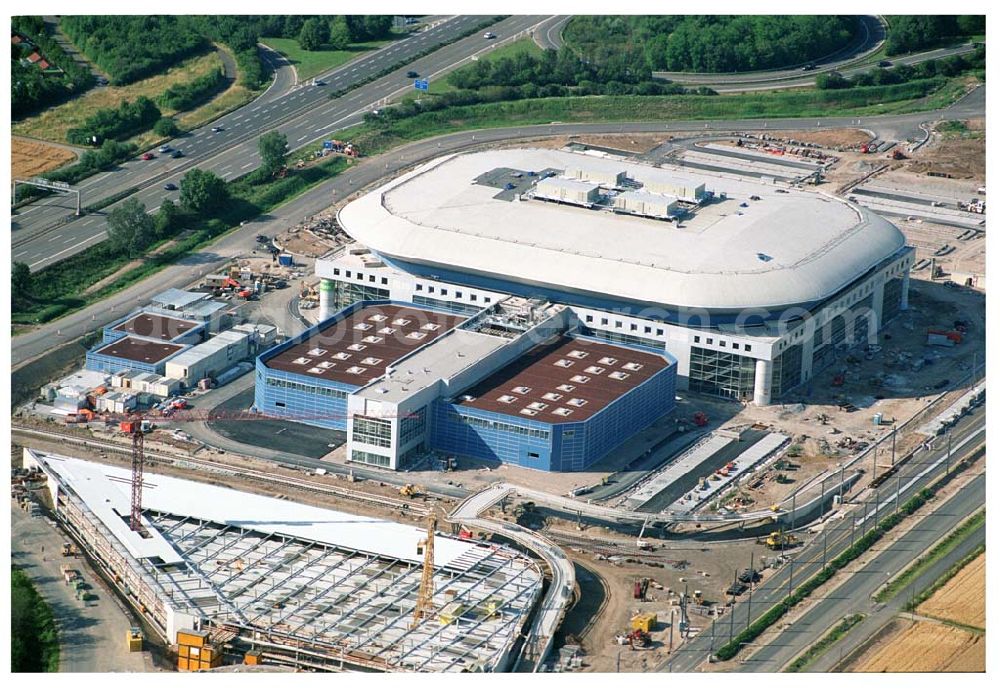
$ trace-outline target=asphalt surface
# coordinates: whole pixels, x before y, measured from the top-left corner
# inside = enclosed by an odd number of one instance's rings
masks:
[[[534,32],[534,39],[537,45],[543,49],[548,49],[557,50],[563,45],[562,36],[562,32],[572,15],[567,16],[559,16],[553,17],[539,25]]]
[[[978,545],[985,542],[985,528],[981,527],[968,535],[958,547],[923,573],[908,587],[885,604],[876,604],[872,598],[889,577],[902,571],[923,552],[985,504],[985,474],[981,474],[950,499],[946,501],[895,542],[887,547],[862,569],[855,571],[851,577],[783,631],[776,639],[762,647],[738,669],[742,672],[777,672],[824,636],[828,630],[850,613],[863,613],[869,617],[850,632],[835,651],[831,648],[825,656],[832,661],[839,661],[842,651],[849,652],[852,643],[857,644],[890,621],[894,615],[902,610],[911,596],[920,593]]]
[[[713,651],[728,641],[731,623],[735,635],[751,621],[779,602],[798,586],[820,571],[827,562],[848,547],[876,522],[875,502],[881,502],[878,518],[888,515],[892,511],[896,484],[891,480],[882,487],[877,495],[868,496],[869,490],[861,494],[853,506],[846,508],[846,518],[828,521],[824,529],[826,536],[820,534],[805,546],[788,552],[791,561],[760,584],[753,593],[741,596],[730,613],[717,624],[714,639],[709,626],[678,649],[657,671],[691,672],[704,662]],[[939,438],[934,449],[919,454],[899,472],[900,481],[899,505],[903,503],[942,472],[937,469],[926,471],[947,455],[946,444],[943,438]],[[958,458],[985,442],[985,408],[980,407],[953,428],[953,457]],[[943,534],[937,531],[935,539]]]
[[[151,210],[158,208],[164,198],[178,199],[179,191],[168,192],[162,187],[169,182],[178,185],[182,174],[193,167],[210,170],[228,180],[244,175],[258,166],[257,139],[260,134],[275,129],[285,134],[292,150],[360,122],[364,113],[389,97],[412,88],[412,80],[404,76],[411,69],[430,79],[461,65],[472,56],[525,31],[544,20],[545,16],[521,16],[508,18],[489,27],[498,37],[487,42],[479,32],[457,42],[455,38],[483,21],[481,16],[458,16],[422,32],[415,33],[349,63],[328,74],[316,77],[323,85],[312,86],[312,81],[288,87],[288,74],[281,74],[279,87],[269,89],[263,97],[204,126],[167,143],[173,150],[181,150],[184,157],[176,158],[157,152],[151,161],[132,160],[86,180],[76,187],[83,192],[83,207],[136,186],[142,190],[132,195]],[[18,209],[12,218],[12,260],[26,262],[33,272],[104,240],[106,215],[112,206],[90,216],[74,217],[74,197],[53,195]],[[361,83],[394,64],[406,61],[404,66],[365,85]],[[427,56],[410,61],[413,56],[439,45],[444,46]],[[348,89],[347,95],[331,99],[330,94]],[[212,127],[222,127],[222,131],[212,132]]]

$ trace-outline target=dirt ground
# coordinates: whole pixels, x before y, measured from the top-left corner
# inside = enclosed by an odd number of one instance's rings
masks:
[[[837,129],[835,130],[813,131],[804,132],[800,131],[777,131],[768,133],[774,138],[796,140],[800,142],[831,149],[852,149],[857,150],[861,143],[868,143],[872,137],[865,131],[858,129]]]
[[[981,119],[965,120],[966,131],[960,132],[942,131],[940,126],[934,131],[930,142],[913,154],[913,161],[906,166],[911,172],[922,174],[933,172],[944,174],[954,178],[984,180],[985,176],[986,155],[985,148],[985,122]]]
[[[897,620],[894,624],[898,630],[876,644],[849,668],[849,672],[985,672],[986,639],[984,635],[978,635],[944,624],[934,622]]]
[[[916,609],[919,614],[951,621],[984,629],[986,621],[985,604],[986,585],[985,574],[985,552],[968,564],[931,597]]]
[[[76,160],[77,156],[71,149],[19,137],[11,137],[11,175],[16,178],[31,177],[56,169]]]

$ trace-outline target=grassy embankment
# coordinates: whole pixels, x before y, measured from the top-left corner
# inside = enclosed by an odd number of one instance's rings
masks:
[[[48,604],[37,592],[28,577],[18,567],[11,567],[11,671],[16,672],[59,672],[59,650],[58,635],[51,608]]]
[[[162,73],[124,86],[110,86],[94,88],[79,97],[12,124],[12,134],[65,143],[68,130],[83,125],[84,121],[101,109],[117,107],[122,100],[134,101],[138,96],[147,96],[155,101],[164,91],[172,86],[186,84],[215,70],[221,70],[224,64],[218,52],[213,51],[202,55],[191,57]],[[234,81],[229,87],[215,95],[207,102],[189,111],[181,112],[160,106],[162,115],[174,117],[179,127],[184,130],[194,129],[250,101],[257,93]],[[141,150],[151,147],[161,138],[150,130],[129,139]],[[229,50],[223,46],[216,46],[221,50]]]
[[[712,96],[597,96],[533,99],[452,107],[397,120],[389,119],[361,124],[339,133],[338,138],[355,142],[367,156],[399,145],[421,139],[467,130],[573,122],[659,121],[739,119],[765,120],[779,118],[808,117],[863,116],[881,114],[895,114],[941,108],[952,102],[964,92],[963,80],[936,78],[897,85],[822,91],[813,89]],[[311,142],[305,149],[312,150],[318,142]]]
[[[291,38],[265,37],[260,40],[286,57],[295,68],[299,81],[301,82],[334,69],[358,57],[364,53],[378,49],[390,44],[396,39],[390,39],[357,43],[349,45],[346,49],[338,50],[327,49],[312,51],[304,50],[300,47],[297,39]]]
[[[875,596],[877,602],[883,603],[893,598],[924,572],[955,549],[969,533],[982,526],[985,522],[985,510],[981,510],[965,521],[934,546],[931,550],[911,564],[902,574],[894,579]]]
[[[865,614],[855,613],[844,618],[836,625],[822,638],[810,647],[786,668],[785,672],[795,673],[804,671],[814,661],[855,626],[864,619]]]
[[[542,50],[531,37],[527,37],[498,46],[477,57],[479,61],[490,61],[502,58],[513,58],[522,54],[526,54],[536,57],[541,56]],[[456,90],[447,80],[447,76],[434,80],[430,83],[428,93],[434,95],[450,92]]]

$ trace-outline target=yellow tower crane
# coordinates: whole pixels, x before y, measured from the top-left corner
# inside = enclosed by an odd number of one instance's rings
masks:
[[[428,515],[426,523],[426,537],[417,543],[417,555],[423,557],[422,575],[412,623],[410,629],[414,629],[419,625],[420,621],[430,616],[433,610],[434,576],[434,538],[438,523],[438,515],[436,509]]]

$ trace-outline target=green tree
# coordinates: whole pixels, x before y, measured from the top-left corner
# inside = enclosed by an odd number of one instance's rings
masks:
[[[287,151],[287,136],[277,131],[273,131],[265,134],[260,137],[258,147],[261,160],[261,169],[265,175],[272,175],[283,167],[285,163],[285,158]]]
[[[224,180],[213,173],[196,168],[186,173],[180,183],[180,202],[183,207],[194,212],[207,212],[215,209],[225,202],[228,197],[227,189]]]
[[[138,257],[151,242],[155,231],[153,218],[147,214],[145,205],[133,198],[126,201],[121,205],[113,209],[107,216],[107,230],[109,241],[113,250],[124,254],[131,258]]]
[[[162,202],[154,218],[154,230],[157,237],[162,238],[167,237],[178,229],[181,218],[181,211],[175,203],[169,199],[162,200]]]
[[[327,43],[332,50],[343,50],[347,48],[351,41],[351,34],[344,16],[337,16],[331,21],[330,26],[329,37]]]
[[[303,50],[313,51],[321,49],[329,39],[330,35],[330,28],[328,22],[317,17],[314,17],[307,20],[303,25],[298,38],[299,45]]]
[[[32,278],[29,266],[22,262],[17,261],[13,263],[11,276],[12,278],[12,295],[15,302],[30,299],[31,295],[32,282]]]
[[[154,133],[159,136],[168,137],[175,137],[181,132],[173,119],[169,117],[162,117],[154,124]]]

